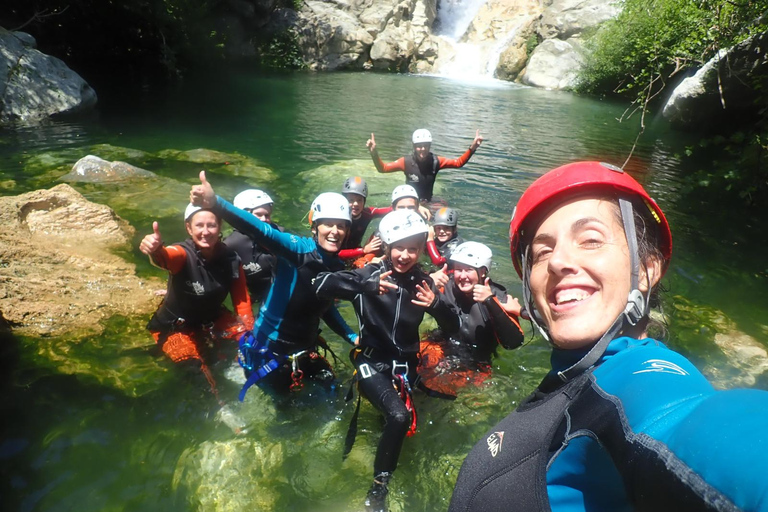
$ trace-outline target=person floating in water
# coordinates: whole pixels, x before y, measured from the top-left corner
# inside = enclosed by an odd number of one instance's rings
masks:
[[[413,133],[412,140],[414,149],[413,154],[400,158],[393,162],[387,163],[383,162],[378,153],[374,134],[372,133],[366,144],[374,164],[378,172],[383,173],[398,171],[404,171],[406,178],[406,183],[413,186],[417,190],[418,196],[422,201],[428,202],[432,200],[434,183],[439,170],[447,168],[459,168],[464,166],[482,143],[483,138],[477,130],[473,141],[468,150],[459,158],[451,159],[434,155],[431,151],[432,135],[427,129],[418,129]]]
[[[318,273],[343,269],[345,264],[337,257],[350,226],[348,201],[338,193],[321,193],[312,203],[310,213],[312,237],[303,237],[279,231],[252,214],[238,208],[215,194],[203,171],[200,175],[201,184],[193,187],[190,196],[192,202],[213,210],[236,229],[246,234],[277,256],[277,263],[271,288],[261,307],[253,329],[253,335],[241,341],[241,360],[248,380],[239,394],[242,401],[248,388],[256,383],[269,385],[278,392],[301,389],[303,377],[309,377],[329,386],[336,379],[331,366],[317,351],[322,341],[319,335],[319,323],[321,318],[343,339],[353,345],[358,337],[344,321],[330,299],[317,298],[311,284]]]
[[[618,167],[598,162],[576,162],[547,172],[530,185],[517,203],[510,225],[510,243],[513,263],[523,282],[523,305],[544,338],[552,344],[551,369],[533,393],[481,439],[464,461],[448,511],[453,512],[498,510],[553,511],[767,511],[768,500],[768,392],[748,389],[716,391],[689,360],[648,335],[651,307],[658,302],[658,285],[672,257],[672,234],[663,212],[640,184]]]
[[[140,251],[149,256],[151,263],[170,272],[165,298],[149,322],[147,327],[162,350],[173,362],[198,365],[210,385],[212,393],[218,397],[216,383],[210,369],[211,362],[215,360],[211,348],[219,345],[226,340],[233,340],[251,328],[254,322],[243,269],[237,254],[221,242],[221,218],[210,209],[199,208],[190,204],[184,212],[185,225],[189,238],[182,243],[165,246],[158,223],[153,222],[153,233],[145,236],[140,244]],[[237,315],[232,314],[223,304],[229,294]]]

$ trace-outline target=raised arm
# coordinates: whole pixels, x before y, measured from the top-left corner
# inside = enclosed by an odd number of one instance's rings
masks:
[[[405,159],[402,157],[394,162],[388,163],[383,162],[379,156],[376,145],[374,133],[371,133],[371,137],[367,141],[366,145],[369,151],[373,162],[378,172],[383,173],[398,171],[405,171]]]
[[[439,169],[448,168],[459,168],[464,166],[479,147],[484,139],[483,139],[478,129],[472,143],[467,151],[463,155],[458,158],[450,159],[444,157],[438,156],[439,165]]]
[[[186,261],[186,251],[182,248],[178,246],[164,247],[158,223],[156,220],[153,224],[153,233],[145,236],[141,242],[139,248],[141,252],[147,255],[154,266],[167,270],[172,274],[176,274],[183,268]]]

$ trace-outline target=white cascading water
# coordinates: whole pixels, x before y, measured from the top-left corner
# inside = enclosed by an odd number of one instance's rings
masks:
[[[501,39],[493,41],[485,41],[481,44],[467,41],[464,37],[467,30],[478,12],[488,0],[438,0],[435,34],[443,40],[455,53],[452,57],[437,60],[435,74],[446,77],[457,79],[475,81],[493,80],[495,71],[498,64],[500,55],[512,40],[518,27],[511,28]]]

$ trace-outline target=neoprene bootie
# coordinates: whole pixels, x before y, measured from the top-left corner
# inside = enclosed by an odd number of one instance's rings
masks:
[[[382,472],[375,477],[372,485],[367,494],[365,502],[366,512],[388,512],[386,501],[388,490],[388,483],[391,477],[391,474],[386,472]]]

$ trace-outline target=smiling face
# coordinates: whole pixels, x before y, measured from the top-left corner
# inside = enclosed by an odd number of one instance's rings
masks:
[[[475,268],[465,264],[457,262],[452,262],[453,274],[453,279],[456,286],[460,291],[466,294],[471,295],[476,284],[480,284],[480,279],[485,276],[480,276]]]
[[[435,225],[434,227],[435,239],[441,244],[446,242],[453,238],[454,234],[454,227],[450,226],[440,225]]]
[[[186,221],[185,225],[188,233],[199,250],[205,255],[210,254],[213,249],[219,241],[220,229],[219,221],[213,212],[205,210],[200,210],[193,214],[191,218]]]
[[[346,193],[344,195],[349,202],[350,214],[353,219],[358,219],[360,216],[365,206],[366,200],[362,195],[353,193]]]
[[[617,217],[617,207],[612,201],[593,198],[581,198],[564,203],[546,215],[536,231],[531,245],[532,263],[530,275],[530,287],[534,301],[553,342],[560,348],[573,349],[585,347],[595,342],[603,335],[625,307],[630,289],[630,266],[629,251],[623,227]],[[644,293],[647,289],[645,274],[641,267],[640,288]]]
[[[271,221],[272,205],[265,205],[254,209],[249,210],[252,214],[262,221],[268,223]]]
[[[342,247],[343,242],[348,230],[349,224],[347,221],[338,219],[324,219],[318,222],[313,230],[316,235],[318,245],[327,252],[334,253],[338,252]]]
[[[430,151],[431,143],[418,143],[413,145],[414,151],[414,159],[417,161],[424,161],[427,157]]]
[[[393,243],[390,247],[389,257],[394,271],[400,273],[406,273],[417,263],[424,247],[425,239],[424,235],[415,235]]]

